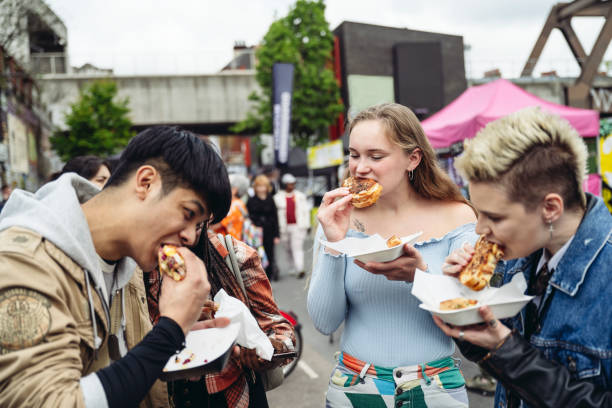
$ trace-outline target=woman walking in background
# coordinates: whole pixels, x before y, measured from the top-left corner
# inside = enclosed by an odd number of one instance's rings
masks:
[[[279,229],[277,209],[273,198],[271,194],[272,186],[268,178],[263,174],[256,177],[252,185],[256,194],[248,199],[247,206],[248,212],[251,220],[255,225],[263,229],[263,241],[264,249],[268,258],[269,264],[266,269],[266,273],[271,281],[279,279],[276,272],[275,255],[275,246],[279,241]]]
[[[247,177],[237,174],[230,174],[229,178],[231,186],[232,198],[230,209],[226,217],[222,219],[220,223],[212,225],[211,228],[214,232],[224,235],[231,234],[236,240],[242,240],[244,220],[248,217],[248,213],[244,203],[241,197],[245,195],[248,189],[249,183]]]

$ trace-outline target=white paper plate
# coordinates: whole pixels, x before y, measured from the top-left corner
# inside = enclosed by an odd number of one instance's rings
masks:
[[[412,244],[424,233],[420,231],[411,235],[401,238],[402,244],[390,248],[386,248],[381,250],[377,250],[370,252],[365,252],[355,255],[354,254],[354,258],[364,263],[371,262],[388,262],[396,259],[402,255],[403,247],[404,244]]]
[[[438,308],[434,308],[425,304],[421,303],[419,307],[430,312],[434,315],[439,317],[447,323],[459,326],[462,326],[484,322],[478,311],[480,304],[468,307],[460,310],[442,311]],[[496,318],[501,319],[512,317],[516,315],[532,298],[531,296],[525,296],[523,299],[507,302],[492,304],[488,304]]]
[[[234,345],[240,328],[240,323],[233,323],[226,327],[205,329],[189,332],[185,340],[186,347],[178,354],[172,356],[165,365],[160,378],[163,380],[173,380],[201,375],[208,372],[221,371],[224,367],[231,354]],[[187,363],[184,362],[189,359]]]

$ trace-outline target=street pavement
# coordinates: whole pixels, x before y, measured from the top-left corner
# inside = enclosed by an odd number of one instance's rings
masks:
[[[335,332],[332,337],[323,335],[316,330],[307,312],[306,304],[308,271],[304,279],[299,279],[293,275],[284,248],[280,244],[276,251],[277,255],[277,262],[280,272],[280,279],[272,284],[274,296],[280,308],[286,311],[292,310],[297,314],[302,327],[302,334],[304,341],[304,348],[300,362],[293,372],[278,389],[267,392],[270,408],[284,407],[305,408],[325,407],[325,395],[330,374],[335,364],[334,355],[339,349],[339,341],[342,328]],[[468,392],[470,407],[478,408],[493,407],[493,398],[480,395],[476,393]],[[461,369],[467,379],[478,373],[478,367],[461,356],[457,355],[462,361]],[[306,270],[311,271],[312,247],[312,240],[308,239],[305,243]]]

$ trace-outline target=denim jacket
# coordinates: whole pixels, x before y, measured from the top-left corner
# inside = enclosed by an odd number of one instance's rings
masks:
[[[572,381],[587,381],[593,383],[600,390],[612,390],[612,218],[601,198],[587,194],[587,211],[577,230],[573,240],[554,271],[542,300],[542,305],[549,301],[549,306],[540,318],[540,324],[529,340],[530,344],[541,351],[548,360],[554,361],[566,367],[569,372]],[[536,269],[543,250],[539,250],[528,257],[506,262],[503,283],[508,283],[516,273],[524,273],[527,282]],[[525,308],[520,314],[504,323],[523,334]],[[500,382],[496,391],[495,407],[503,408],[507,406],[507,394]],[[527,403],[521,402],[522,406],[527,407]]]

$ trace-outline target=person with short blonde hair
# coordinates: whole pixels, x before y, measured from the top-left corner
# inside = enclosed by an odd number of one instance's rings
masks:
[[[588,153],[584,143],[576,131],[567,121],[536,108],[527,108],[519,113],[502,118],[490,124],[482,132],[480,137],[467,143],[466,153],[456,161],[456,168],[467,180],[481,182],[498,182],[504,185],[515,200],[529,206],[537,203],[548,189],[554,190],[564,198],[565,207],[586,207],[586,197],[582,189],[582,184],[585,177]]]
[[[463,155],[456,163],[457,168],[469,181],[470,197],[479,214],[475,231],[503,248],[505,261],[496,270],[507,284],[516,274],[523,273],[528,283],[527,294],[534,298],[515,318],[499,322],[487,306],[479,308],[485,324],[468,327],[453,327],[434,316],[434,321],[446,334],[456,338],[464,356],[475,361],[498,380],[495,406],[508,407],[612,407],[612,309],[609,303],[612,298],[612,281],[609,276],[612,259],[612,217],[601,199],[583,191],[581,187],[586,167],[586,147],[578,134],[564,119],[535,108],[529,108],[490,123],[469,143]],[[471,260],[474,250],[467,244],[447,257],[444,272],[454,276]]]

